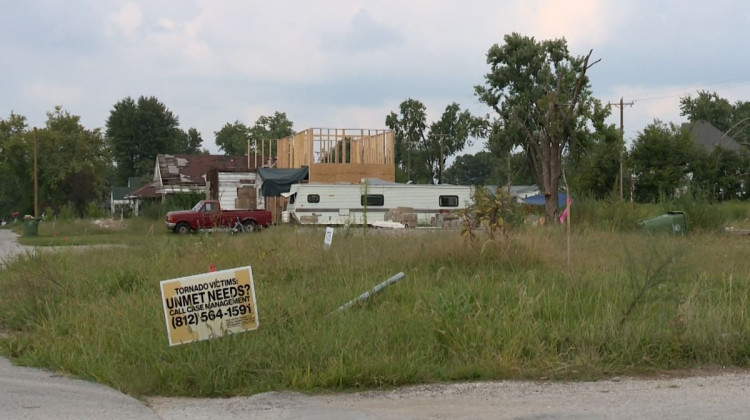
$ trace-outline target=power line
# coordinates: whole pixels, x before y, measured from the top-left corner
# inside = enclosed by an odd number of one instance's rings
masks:
[[[689,92],[684,88],[674,88],[676,89],[658,90],[655,91],[648,96],[632,99],[636,102],[641,101],[659,100],[683,96]],[[695,84],[696,86],[700,85],[705,87],[703,88],[732,87],[746,85],[750,84],[750,79],[746,78],[738,78],[720,82],[706,83]]]

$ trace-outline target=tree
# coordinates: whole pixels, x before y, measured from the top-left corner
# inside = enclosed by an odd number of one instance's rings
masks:
[[[48,112],[45,127],[41,129],[27,130],[25,124],[25,118],[12,115],[10,120],[0,122],[0,140],[2,144],[0,155],[0,165],[4,181],[0,190],[0,201],[11,203],[14,208],[27,214],[33,214],[34,207],[33,184],[34,169],[33,160],[34,145],[36,142],[39,210],[50,207],[56,210],[64,206],[71,205],[82,216],[87,205],[92,202],[101,202],[106,186],[105,175],[111,160],[108,155],[103,137],[98,129],[87,130],[80,123],[80,117],[72,115],[58,106],[52,112]]]
[[[740,143],[744,147],[738,152],[722,149],[716,149],[708,154],[698,154],[705,159],[696,177],[696,183],[710,192],[715,199],[722,200],[734,198],[747,198],[750,181],[750,102],[740,101],[732,104],[714,92],[699,91],[696,97],[687,96],[680,99],[681,115],[688,117],[690,122],[705,120],[728,136]]]
[[[162,103],[157,98],[140,96],[136,102],[132,98],[128,97],[115,104],[106,122],[106,137],[113,154],[113,158],[117,166],[117,181],[123,185],[130,176],[147,174],[153,171],[157,154],[180,152],[180,140],[185,134],[179,128],[178,118]]]
[[[272,116],[260,116],[252,127],[247,126],[238,120],[234,124],[226,123],[221,130],[215,133],[217,146],[228,155],[245,155],[248,151],[253,152],[257,146],[258,149],[264,148],[263,142],[270,143],[271,150],[265,150],[270,155],[275,154],[275,140],[287,137],[294,134],[293,127],[293,122],[288,119],[285,113],[276,111]]]
[[[234,124],[226,123],[219,131],[215,132],[215,144],[227,155],[244,155],[247,150],[247,143],[249,136],[249,128],[238,120],[233,123]]]
[[[8,119],[0,119],[0,180],[0,219],[7,218],[10,213],[15,210],[25,214],[30,212],[33,208],[33,198],[30,193],[33,189],[32,179],[33,171],[31,158],[32,150],[26,140],[26,135],[28,128],[25,116],[11,113]]]
[[[419,144],[423,142],[425,138],[425,132],[427,127],[426,118],[426,107],[420,101],[409,98],[401,103],[399,107],[400,112],[400,116],[393,112],[388,115],[385,122],[388,127],[394,131],[395,143],[395,163],[397,167],[397,181],[405,182],[415,180],[412,162],[416,162],[419,160],[413,159]]]
[[[484,119],[474,117],[467,111],[461,111],[460,105],[453,103],[447,106],[440,119],[430,124],[429,131],[427,127],[426,108],[419,100],[407,99],[399,105],[400,116],[392,111],[386,118],[386,125],[394,131],[396,152],[395,161],[397,168],[397,181],[411,181],[419,183],[427,183],[442,182],[446,161],[465,147],[470,137],[482,137],[486,130],[486,123]]]
[[[200,154],[204,152],[201,148],[203,140],[201,134],[195,128],[191,128],[186,132],[180,131],[179,135],[177,138],[177,149],[176,153],[191,154]]]
[[[572,142],[565,157],[568,178],[571,192],[579,192],[588,193],[598,199],[606,198],[619,190],[620,160],[625,159],[620,130],[613,125],[604,123],[604,119],[609,115],[609,109],[603,107],[597,102],[594,107],[593,131],[589,133],[580,132],[576,142]],[[630,186],[624,183],[623,189]]]
[[[663,197],[673,198],[688,182],[689,174],[695,172],[696,150],[687,130],[682,130],[674,124],[668,125],[656,119],[652,124],[648,125],[637,137],[633,144],[630,157],[634,178],[634,191],[636,200],[640,202],[657,202]]]
[[[466,145],[469,137],[482,137],[486,132],[487,126],[486,120],[474,117],[467,110],[461,111],[460,106],[455,102],[447,106],[440,119],[430,125],[429,133],[423,145],[423,154],[425,162],[431,170],[432,174],[431,179],[435,179],[442,183],[446,159],[461,151]]]
[[[73,115],[57,106],[53,112],[48,112],[46,126],[37,132],[39,172],[39,199],[41,208],[51,207],[57,209],[69,204],[76,210],[77,214],[83,216],[87,205],[92,202],[102,203],[107,186],[104,175],[111,160],[107,152],[104,139],[99,129],[87,130],[80,123],[80,117]]]
[[[524,149],[517,150],[516,145],[512,137],[508,136],[504,129],[502,120],[495,118],[490,122],[486,123],[488,126],[486,146],[493,157],[493,164],[498,166],[492,172],[496,174],[488,184],[492,184],[503,185],[507,191],[514,184],[529,185],[535,182],[531,173],[527,155]]]
[[[506,135],[513,139],[512,143],[522,145],[530,161],[535,180],[545,195],[545,215],[551,221],[557,214],[559,181],[562,174],[562,157],[568,145],[575,139],[577,131],[583,130],[590,116],[593,101],[586,72],[594,63],[589,63],[592,50],[584,57],[570,56],[565,39],[538,42],[532,37],[526,37],[514,33],[504,37],[505,45],[494,44],[488,51],[487,62],[492,69],[485,76],[485,86],[475,86],[475,92],[480,101],[492,107],[502,120]]]
[[[694,122],[701,120],[705,120],[724,133],[734,124],[733,119],[734,107],[725,99],[719,97],[715,92],[699,91],[697,97],[694,98],[689,95],[685,97],[680,98],[680,108],[682,116],[687,116],[690,122]]]
[[[481,151],[474,154],[467,154],[458,156],[450,167],[446,169],[444,176],[444,181],[449,184],[466,185],[484,185],[499,184],[500,176],[496,173],[502,166],[496,157],[487,151]]]
[[[272,140],[270,149],[267,153],[274,156],[276,152],[275,145],[276,147],[276,140],[290,136],[294,134],[293,127],[293,122],[288,119],[286,113],[276,111],[272,116],[260,116],[250,130],[251,149],[257,144],[259,145],[264,141]]]

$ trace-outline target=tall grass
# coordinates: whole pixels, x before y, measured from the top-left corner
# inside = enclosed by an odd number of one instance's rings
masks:
[[[426,382],[511,378],[580,379],[706,364],[750,366],[750,321],[747,311],[750,295],[750,268],[746,237],[703,233],[684,237],[652,236],[639,232],[616,232],[581,226],[573,231],[572,273],[566,269],[566,232],[553,227],[511,230],[503,239],[466,242],[457,232],[420,230],[398,231],[338,230],[329,251],[323,249],[324,230],[281,226],[253,235],[172,235],[160,230],[148,237],[138,228],[143,241],[129,246],[27,254],[8,266],[0,278],[0,324],[11,334],[0,342],[0,351],[24,364],[44,367],[101,382],[135,395],[227,396],[287,389],[307,391],[374,388]],[[260,326],[256,331],[169,348],[159,293],[159,281],[208,271],[211,262],[219,269],[251,265],[254,271]],[[407,277],[363,304],[326,316],[344,303],[401,270]],[[660,267],[661,281],[643,290],[655,267]]]

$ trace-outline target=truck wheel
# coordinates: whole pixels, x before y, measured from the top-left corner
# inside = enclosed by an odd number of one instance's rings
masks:
[[[257,228],[257,226],[255,222],[251,220],[246,220],[248,221],[243,222],[243,224],[245,232],[252,232],[256,230]]]
[[[179,223],[175,228],[174,232],[180,234],[186,234],[190,232],[191,230],[190,225],[186,223]]]

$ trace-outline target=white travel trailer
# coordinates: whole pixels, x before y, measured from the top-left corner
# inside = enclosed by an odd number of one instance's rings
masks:
[[[466,207],[471,202],[473,187],[456,185],[425,185],[390,183],[377,179],[367,179],[359,184],[331,184],[313,183],[293,184],[290,189],[287,210],[294,221],[303,224],[341,225],[366,223],[370,225],[386,221],[400,222],[408,227],[425,226],[440,226],[440,222],[447,214]]]

